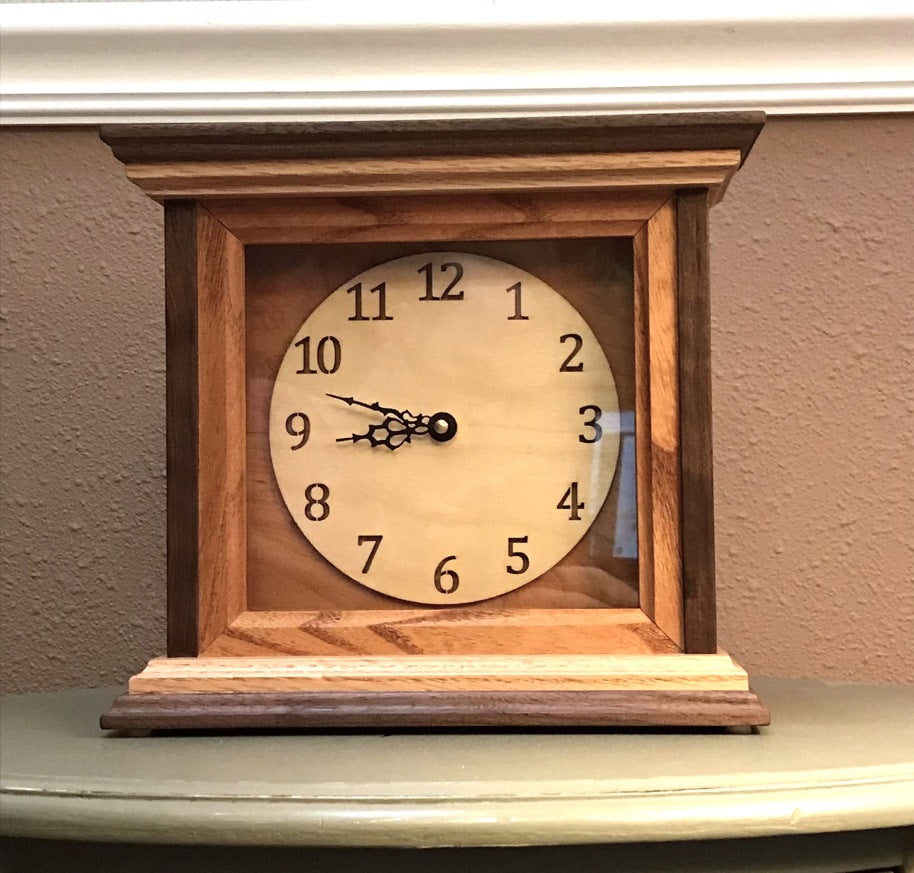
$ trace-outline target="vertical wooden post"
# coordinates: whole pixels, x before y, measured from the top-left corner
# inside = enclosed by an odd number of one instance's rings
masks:
[[[167,368],[166,373],[167,511],[167,653],[169,657],[194,656],[198,651],[197,559],[199,532],[197,507],[198,503],[198,468],[197,273],[197,254],[196,237],[197,207],[194,201],[173,200],[165,202],[165,299]]]
[[[681,474],[679,431],[680,402],[678,370],[676,203],[672,198],[655,213],[634,239],[635,265],[635,310],[636,382],[637,386],[639,587],[641,608],[677,646],[683,646],[683,626],[681,568]]]
[[[707,189],[679,192],[677,213],[679,341],[679,378],[681,405],[680,432],[682,467],[682,500],[681,505],[684,632],[684,650],[688,653],[714,653],[717,649],[715,582],[710,341],[710,310],[708,222],[709,200]]]
[[[241,242],[200,205],[192,201],[168,201],[165,212],[166,278],[166,346],[168,358],[166,393],[168,497],[168,631],[167,652],[170,657],[198,656],[245,607],[246,542],[245,483],[244,251]]]

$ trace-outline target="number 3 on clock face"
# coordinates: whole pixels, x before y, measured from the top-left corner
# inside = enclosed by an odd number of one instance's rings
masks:
[[[619,454],[619,419],[616,387],[606,356],[588,324],[556,290],[514,265],[476,254],[433,252],[399,258],[368,269],[331,293],[299,328],[282,361],[273,387],[269,428],[272,465],[285,505],[303,535],[330,562],[358,583],[401,600],[430,604],[460,604],[491,598],[533,581],[561,560],[584,536],[607,497]]]

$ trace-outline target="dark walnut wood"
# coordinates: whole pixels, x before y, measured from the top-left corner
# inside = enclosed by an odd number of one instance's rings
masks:
[[[99,721],[102,729],[123,731],[176,730],[289,729],[362,728],[367,730],[389,728],[533,727],[546,725],[554,727],[696,727],[764,726],[771,720],[768,712],[752,691],[683,692],[657,691],[554,691],[550,692],[410,692],[255,693],[127,694],[119,697]]]
[[[198,597],[197,593],[198,529],[198,390],[197,207],[193,201],[170,201],[165,209],[165,302],[167,364],[166,383],[167,499],[167,652],[170,657],[197,655],[198,650]]]
[[[757,112],[628,115],[607,115],[522,118],[297,123],[105,125],[99,133],[120,161],[127,163],[318,158],[558,154],[722,149],[739,149],[744,160],[764,124],[764,113]]]
[[[680,192],[677,199],[677,238],[679,337],[680,436],[681,448],[681,505],[684,648],[687,653],[714,653],[717,649],[715,582],[710,336],[710,314],[708,204],[707,192],[699,190],[692,192]]]

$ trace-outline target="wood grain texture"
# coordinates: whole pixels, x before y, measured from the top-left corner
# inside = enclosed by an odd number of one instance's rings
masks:
[[[527,117],[356,121],[293,123],[104,125],[100,135],[121,162],[130,163],[206,160],[243,160],[433,155],[445,156],[551,154],[609,151],[618,152],[722,148],[739,150],[744,160],[764,124],[763,112],[730,112],[724,113],[609,114]]]
[[[652,622],[655,615],[655,588],[654,575],[651,473],[651,452],[650,355],[649,318],[650,264],[647,228],[646,222],[633,238],[633,336],[635,391],[636,494],[637,508],[637,543],[639,587],[639,605]]]
[[[680,400],[678,378],[678,349],[676,283],[676,211],[674,201],[668,201],[645,227],[648,264],[648,321],[650,382],[647,394],[650,407],[650,461],[649,480],[641,483],[650,490],[651,534],[651,557],[653,561],[654,619],[658,627],[681,647],[683,641],[680,524],[681,483],[679,445]]]
[[[172,201],[165,205],[165,302],[167,366],[166,379],[167,529],[167,653],[172,657],[196,655],[200,649],[198,630],[198,471],[197,252],[196,235],[197,207],[192,201]]]
[[[459,158],[428,156],[377,158],[270,160],[240,162],[211,160],[127,165],[127,177],[154,199],[185,197],[203,198],[238,196],[317,196],[523,190],[528,191],[629,188],[673,188],[698,186],[709,189],[715,198],[738,167],[742,157],[737,149],[689,151],[502,156],[471,156]]]
[[[295,198],[209,200],[206,207],[244,243],[382,242],[532,238],[632,236],[666,199],[665,193],[653,190],[603,192],[550,192],[511,194],[464,193],[457,195],[376,196]]]
[[[129,693],[194,693],[335,691],[416,692],[444,691],[465,692],[494,691],[748,691],[748,675],[726,655],[573,655],[533,655],[435,656],[271,658],[162,658],[153,660],[129,682]]]
[[[167,730],[294,729],[341,729],[535,727],[697,727],[763,726],[771,722],[768,711],[751,690],[736,691],[610,691],[482,692],[466,695],[443,692],[301,692],[271,693],[129,694],[119,697],[99,721],[102,729],[132,731]]]
[[[166,204],[166,342],[168,362],[166,386],[168,499],[168,654],[192,656],[203,650],[244,607],[245,528],[244,499],[244,277],[242,244],[203,208],[186,200]]]
[[[682,569],[685,651],[692,653],[714,652],[717,646],[715,580],[710,337],[710,302],[707,192],[680,192],[677,199],[678,293],[679,327],[679,387],[682,400],[680,422],[682,477]]]
[[[198,463],[199,477],[198,510],[199,514],[198,597],[199,646],[202,652],[246,606],[246,519],[245,336],[244,317],[245,309],[244,246],[202,206],[197,211],[198,354]]]
[[[243,612],[205,652],[205,657],[237,657],[306,655],[456,655],[515,654],[519,655],[570,654],[671,654],[680,650],[639,609],[614,609],[498,610],[482,606],[457,609],[362,610],[318,612]]]

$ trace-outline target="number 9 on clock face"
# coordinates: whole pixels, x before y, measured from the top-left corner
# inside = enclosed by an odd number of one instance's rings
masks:
[[[607,497],[619,455],[619,416],[616,386],[605,354],[589,325],[559,291],[514,265],[482,255],[453,252],[429,252],[390,260],[365,271],[331,292],[296,331],[276,375],[270,406],[269,437],[273,469],[283,501],[298,528],[324,558],[356,582],[394,598],[424,604],[454,605],[486,600],[529,583],[553,567],[583,538]]]

